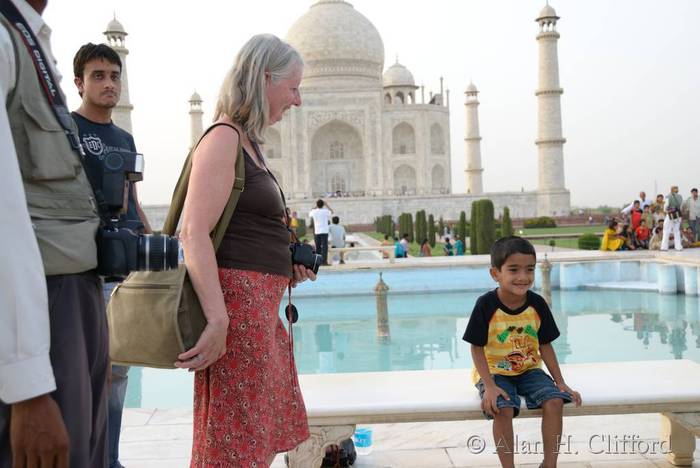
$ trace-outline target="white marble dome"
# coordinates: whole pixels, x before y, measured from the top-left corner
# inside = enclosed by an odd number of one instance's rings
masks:
[[[351,5],[343,0],[319,0],[310,7],[309,11],[294,23],[287,34],[286,40],[300,52],[305,63],[304,80],[315,78],[358,77],[381,81],[384,58],[384,46],[379,32],[371,22]]]
[[[105,32],[108,33],[126,33],[126,32],[122,24],[114,17],[108,24],[107,28]]]
[[[407,87],[415,87],[415,81],[411,72],[403,65],[397,62],[387,69],[383,76],[383,87],[390,87],[394,86]]]
[[[559,19],[554,8],[547,4],[547,5],[544,6],[540,12],[538,19],[551,18],[555,18]]]
[[[469,85],[467,87],[465,92],[468,93],[477,93],[478,91],[476,86],[470,81]]]

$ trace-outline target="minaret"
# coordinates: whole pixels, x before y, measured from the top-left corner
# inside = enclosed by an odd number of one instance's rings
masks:
[[[559,18],[553,8],[547,4],[541,11],[537,19],[540,29],[537,39],[539,46],[539,85],[535,94],[538,99],[538,134],[536,142],[539,160],[538,205],[538,216],[567,215],[570,209],[570,195],[565,186],[564,172],[563,145],[566,140],[562,137],[561,96],[564,92],[559,83],[559,75],[557,43],[560,36],[556,29],[556,23]]]
[[[202,100],[199,94],[195,90],[189,101],[190,105],[190,109],[189,113],[191,118],[191,144],[190,149],[196,145],[203,132],[203,121]]]
[[[480,146],[481,137],[479,133],[478,110],[479,101],[477,97],[478,91],[475,85],[471,81],[465,92],[466,124],[465,146],[466,152],[466,181],[467,193],[472,194],[482,194],[483,190]]]
[[[133,107],[130,102],[129,94],[126,57],[129,52],[125,45],[125,38],[127,34],[122,25],[115,17],[108,25],[106,30],[103,34],[107,37],[107,44],[117,52],[122,62],[121,78],[122,86],[120,99],[112,113],[112,120],[116,125],[132,134],[131,113]]]

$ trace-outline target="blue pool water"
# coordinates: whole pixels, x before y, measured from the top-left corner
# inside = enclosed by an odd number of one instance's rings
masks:
[[[300,313],[300,320],[294,325],[295,357],[300,373],[321,373],[463,368],[471,367],[468,345],[461,339],[475,300],[482,293],[472,292],[443,292],[439,293],[393,294],[388,297],[389,322],[391,338],[388,342],[379,342],[376,332],[376,298],[372,295],[309,297],[301,295],[295,301]],[[697,296],[665,295],[650,292],[574,290],[553,292],[552,308],[561,336],[553,343],[561,363],[571,363],[673,359],[687,358],[700,362],[700,302]],[[126,404],[130,407],[184,407],[192,404],[192,375],[184,371],[131,368]]]

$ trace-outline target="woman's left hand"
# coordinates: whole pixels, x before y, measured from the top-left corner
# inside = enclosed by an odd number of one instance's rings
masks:
[[[298,284],[307,280],[308,279],[312,281],[316,281],[316,274],[311,270],[302,265],[296,264],[293,267],[293,277],[291,281],[291,286],[294,287]]]

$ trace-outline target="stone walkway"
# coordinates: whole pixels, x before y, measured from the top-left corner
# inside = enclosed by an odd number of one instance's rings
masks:
[[[374,440],[372,454],[360,456],[354,466],[358,468],[443,468],[472,467],[487,468],[499,466],[490,435],[491,422],[483,421],[371,425]],[[672,468],[661,453],[651,453],[650,447],[658,440],[660,419],[658,414],[567,417],[564,422],[565,440],[571,441],[562,450],[559,466],[569,468]],[[122,462],[126,468],[188,468],[191,443],[191,409],[158,410],[128,409],[124,413],[123,431],[120,449]],[[540,438],[539,420],[534,419],[516,420],[514,426],[523,453],[529,445],[532,452]],[[516,454],[516,461],[520,467],[536,468],[541,460],[541,454]],[[487,441],[483,453],[475,454],[468,449],[470,441]],[[621,441],[626,436],[640,441],[633,450],[631,443],[624,448]],[[272,468],[284,468],[283,454],[273,462]],[[696,450],[694,468],[700,468],[700,450]],[[618,440],[616,449],[614,440]]]

